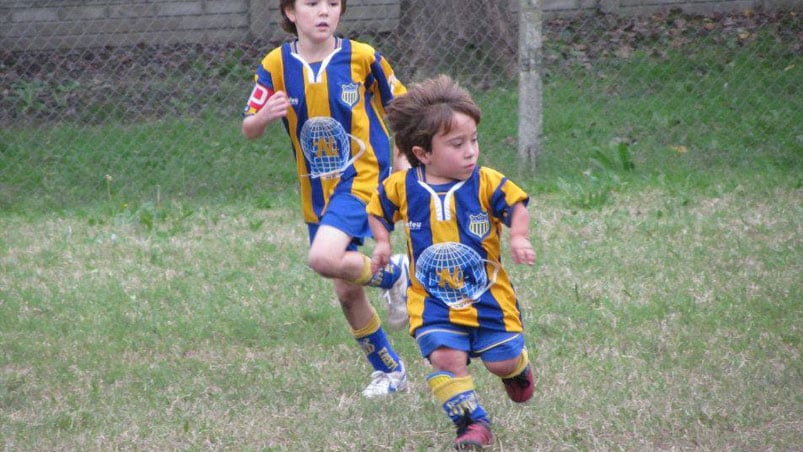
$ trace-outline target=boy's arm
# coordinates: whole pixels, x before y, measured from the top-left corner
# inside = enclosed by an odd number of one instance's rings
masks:
[[[372,273],[376,273],[381,268],[388,264],[391,256],[390,232],[385,226],[382,221],[373,215],[368,214],[368,219],[369,225],[376,243],[374,249],[372,257],[371,269]]]
[[[529,239],[528,227],[529,223],[529,213],[526,207],[523,203],[519,202],[513,206],[510,223],[510,245],[513,262],[519,264],[525,263],[529,265],[533,265],[535,260],[535,253]]]

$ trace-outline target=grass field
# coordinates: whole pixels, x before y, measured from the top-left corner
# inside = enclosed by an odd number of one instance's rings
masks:
[[[281,128],[271,127],[269,140],[248,144],[239,137],[239,118],[164,121],[133,126],[60,127],[2,132],[3,177],[0,220],[0,441],[6,450],[448,450],[454,433],[423,382],[428,370],[406,332],[391,332],[390,337],[409,366],[412,391],[379,402],[359,396],[371,372],[349,334],[329,285],[305,267],[306,229],[300,222],[294,178]],[[760,64],[739,54],[722,70],[729,86],[706,78],[673,84],[687,72],[689,57],[668,55],[667,59],[633,58],[617,79],[578,72],[552,74],[545,82],[545,144],[534,175],[519,168],[506,137],[516,132],[509,110],[483,110],[482,163],[499,168],[531,193],[531,232],[538,259],[534,267],[509,267],[523,303],[528,347],[534,356],[537,387],[533,401],[523,406],[509,402],[498,379],[472,364],[481,400],[493,419],[497,450],[798,450],[803,442],[803,367],[800,357],[803,319],[803,142],[799,81],[803,63],[768,54]],[[790,118],[797,128],[778,130],[772,118]],[[510,96],[502,91],[483,94],[479,98]],[[650,79],[650,96],[637,95]],[[109,153],[109,136],[119,140]],[[697,57],[717,60],[718,52]]]

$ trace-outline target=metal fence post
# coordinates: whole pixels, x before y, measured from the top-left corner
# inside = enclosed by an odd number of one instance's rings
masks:
[[[519,78],[518,159],[529,169],[534,170],[536,165],[536,158],[541,148],[541,138],[543,130],[543,97],[541,73],[542,65],[542,36],[541,32],[543,13],[541,0],[520,0],[519,21]]]

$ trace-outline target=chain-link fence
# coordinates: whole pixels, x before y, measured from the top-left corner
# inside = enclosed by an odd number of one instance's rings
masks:
[[[204,11],[224,21],[205,19],[208,30],[186,27],[187,17],[170,20],[126,8],[142,8],[142,3],[37,1],[32,2],[4,1],[0,8],[6,18],[58,11],[50,18],[38,22],[34,35],[20,23],[7,19],[0,59],[0,204],[4,209],[33,204],[48,207],[74,206],[105,198],[112,189],[132,200],[151,197],[155,186],[174,197],[258,191],[272,163],[239,137],[240,114],[251,87],[254,66],[266,52],[287,37],[274,22],[265,23],[248,16],[259,14],[277,20],[274,1],[257,13],[250,9],[255,2],[186,2],[206,5]],[[757,123],[743,124],[735,131],[749,141],[752,127],[777,129],[780,146],[802,146],[800,78],[792,84],[789,74],[800,74],[802,30],[799,11],[743,12],[690,17],[675,10],[637,18],[598,13],[543,15],[543,45],[538,59],[546,117],[543,147],[550,147],[550,107],[559,110],[551,96],[551,81],[561,76],[594,93],[590,100],[603,103],[612,96],[634,96],[629,124],[621,124],[622,139],[676,121],[694,121],[707,104],[723,104],[723,108],[756,110]],[[406,85],[442,71],[455,77],[473,92],[487,112],[517,106],[520,63],[518,48],[519,1],[453,0],[351,1],[341,29],[348,36],[370,43],[387,56]],[[678,113],[672,117],[655,117],[648,100],[669,86],[695,93],[700,100],[694,105],[671,105],[672,96],[656,97]],[[763,60],[743,59],[745,47],[753,55],[776,54],[788,64],[768,72],[778,77],[762,86],[746,86],[739,80],[753,80],[747,72],[760,69]],[[660,61],[677,52],[688,54],[687,67],[667,73],[645,73],[644,64],[634,73],[630,63],[635,57]],[[223,187],[215,172],[202,182],[186,168],[188,164],[220,169],[234,161],[243,162],[230,177],[243,185]],[[102,4],[104,15],[82,21],[82,30],[59,33],[60,24],[70,20],[70,7]],[[514,153],[518,124],[489,120],[482,123],[484,137],[509,143]],[[734,86],[728,99],[706,97],[709,84]],[[768,90],[789,100],[782,112],[762,101]],[[125,175],[133,169],[149,169],[151,180],[126,181]],[[717,43],[718,55],[701,55],[702,43]],[[136,31],[125,19],[136,16],[145,29]],[[173,29],[182,39],[170,39]],[[113,5],[116,21],[108,15]]]

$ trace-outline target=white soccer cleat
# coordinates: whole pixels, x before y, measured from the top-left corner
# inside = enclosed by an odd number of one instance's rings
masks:
[[[396,254],[391,257],[390,263],[397,266],[401,269],[401,275],[391,288],[382,291],[382,297],[387,305],[389,329],[398,330],[407,326],[409,318],[407,308],[407,290],[409,283],[409,260],[406,254]]]
[[[407,390],[407,378],[405,366],[400,361],[400,370],[386,373],[381,371],[375,371],[371,374],[372,382],[363,390],[362,394],[367,398],[371,398],[380,397]]]

